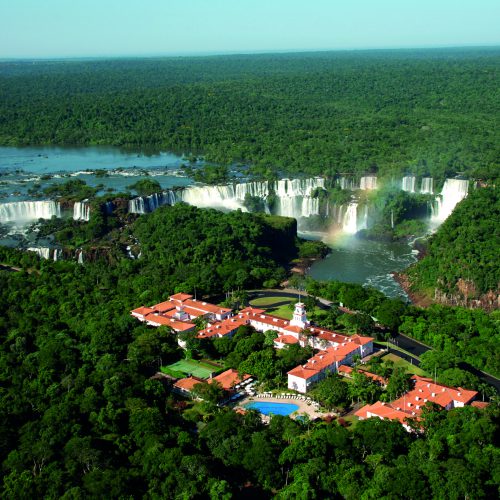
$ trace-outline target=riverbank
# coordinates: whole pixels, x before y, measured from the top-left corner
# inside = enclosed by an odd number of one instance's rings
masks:
[[[394,280],[398,283],[407,295],[414,306],[415,305],[421,307],[428,307],[434,303],[429,297],[423,294],[416,292],[412,290],[411,283],[409,279],[408,275],[403,272],[394,272],[393,275]]]

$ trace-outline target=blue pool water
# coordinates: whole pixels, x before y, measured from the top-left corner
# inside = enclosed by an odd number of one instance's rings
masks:
[[[271,415],[269,414],[286,416],[298,410],[299,406],[295,404],[289,403],[283,403],[261,402],[253,402],[243,405],[248,409],[254,409],[265,415]]]

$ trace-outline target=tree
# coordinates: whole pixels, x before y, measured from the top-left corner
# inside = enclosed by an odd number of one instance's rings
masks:
[[[320,381],[314,389],[314,396],[326,407],[330,409],[344,407],[347,405],[349,394],[349,388],[347,383],[338,375],[328,375],[327,377]]]
[[[379,323],[390,329],[392,332],[396,332],[402,321],[402,319],[406,312],[406,306],[401,300],[397,299],[393,299],[389,300],[385,300],[377,309],[375,314]]]
[[[277,376],[276,363],[276,355],[273,348],[267,348],[263,350],[251,353],[247,359],[238,365],[238,371],[251,374],[261,381],[270,380]]]
[[[381,391],[380,386],[362,373],[354,371],[352,375],[352,382],[349,386],[349,394],[352,400],[368,402],[372,402],[377,399]]]
[[[274,341],[278,336],[278,332],[275,330],[270,330],[264,331],[264,338],[265,336],[264,345],[267,346],[274,346]]]
[[[364,335],[368,335],[372,333],[374,326],[374,322],[372,318],[367,314],[361,313],[356,313],[354,314],[344,314],[339,318],[338,323],[343,324],[347,328],[349,332],[354,333],[359,333]]]
[[[467,371],[462,370],[458,368],[449,368],[439,373],[438,382],[442,384],[454,387],[461,387],[469,389],[477,390],[480,386],[480,379],[471,373]]]
[[[386,390],[387,396],[389,400],[396,399],[404,394],[410,390],[411,386],[411,375],[407,373],[404,368],[395,368],[392,373],[389,379]]]
[[[215,380],[213,380],[209,383],[201,382],[193,386],[192,393],[193,397],[202,399],[212,404],[215,404],[223,398],[224,392],[223,387]]]
[[[420,367],[425,371],[431,374],[439,374],[444,371],[455,366],[455,356],[451,352],[447,351],[441,351],[437,349],[433,349],[435,350],[430,350],[424,353],[420,356]]]

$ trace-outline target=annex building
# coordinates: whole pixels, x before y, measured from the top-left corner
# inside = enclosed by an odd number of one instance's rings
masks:
[[[233,335],[241,325],[249,325],[259,332],[274,330],[278,336],[274,339],[274,347],[280,349],[290,345],[297,344],[303,347],[309,346],[320,351],[303,364],[288,372],[288,388],[305,393],[317,382],[330,373],[336,373],[341,366],[352,364],[356,356],[362,359],[373,352],[373,338],[356,335],[348,336],[312,325],[307,318],[305,305],[299,301],[295,306],[293,317],[289,320],[265,313],[262,309],[247,307],[233,316],[230,309],[198,301],[188,294],[178,293],[170,297],[168,301],[149,307],[141,307],[130,312],[132,316],[152,326],[168,326],[177,332],[191,331],[195,329],[193,321],[197,318],[202,317],[208,320],[207,327],[198,332],[197,338],[220,338]]]
[[[428,401],[437,404],[447,410],[471,404],[478,394],[476,391],[468,390],[460,388],[455,388],[435,383],[432,379],[414,375],[412,378],[413,388],[400,398],[392,402],[377,402],[371,405],[366,405],[354,413],[361,420],[372,417],[377,417],[381,419],[388,418],[392,420],[397,420],[404,426],[407,431],[411,430],[407,420],[412,419],[418,420],[424,406]]]

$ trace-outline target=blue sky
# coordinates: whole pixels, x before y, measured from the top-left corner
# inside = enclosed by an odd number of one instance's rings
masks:
[[[206,53],[378,48],[478,45],[500,45],[500,0],[189,0],[0,0],[0,58],[69,57]]]

